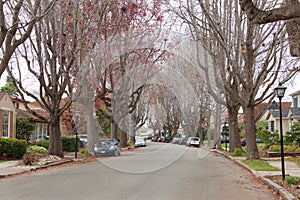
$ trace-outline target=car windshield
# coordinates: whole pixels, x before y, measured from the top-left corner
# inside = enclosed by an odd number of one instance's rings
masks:
[[[138,138],[137,137],[136,142],[144,142],[144,139],[140,138]]]
[[[195,141],[199,141],[199,138],[192,138],[191,140]]]
[[[109,140],[101,140],[101,142],[100,140],[98,144],[101,145],[110,145],[113,143]]]

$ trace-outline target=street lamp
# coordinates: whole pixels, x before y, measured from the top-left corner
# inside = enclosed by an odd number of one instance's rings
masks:
[[[282,121],[282,105],[281,101],[283,96],[284,96],[285,90],[288,88],[284,86],[283,87],[281,83],[279,83],[279,85],[275,88],[276,94],[279,99],[279,106],[280,122],[280,138],[281,154],[281,161],[282,175],[282,179],[284,182],[285,178],[285,174],[284,159],[284,155],[283,142],[283,138]]]
[[[78,118],[80,114],[80,111],[75,111],[75,158],[77,158],[78,144]]]

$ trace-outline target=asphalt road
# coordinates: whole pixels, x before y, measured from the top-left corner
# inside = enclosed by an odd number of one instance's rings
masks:
[[[94,163],[90,163],[82,165],[75,165],[48,170],[41,171],[12,178],[0,180],[0,199],[7,200],[36,200],[40,199],[44,200],[57,200],[61,199],[66,200],[94,200],[171,200],[187,200],[191,199],[208,200],[236,200],[252,200],[259,199],[270,200],[279,199],[267,187],[256,181],[249,172],[222,156],[218,156],[206,150],[197,148],[190,148],[183,146],[171,144],[153,143],[148,143],[147,147],[138,149],[134,152],[124,153],[119,157],[106,158]]]

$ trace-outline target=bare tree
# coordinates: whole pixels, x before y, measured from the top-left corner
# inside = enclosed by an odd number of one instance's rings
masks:
[[[217,42],[218,48],[210,52],[213,58],[219,58],[214,60],[219,68],[224,88],[229,116],[237,116],[238,106],[242,105],[245,116],[247,138],[250,138],[251,142],[247,143],[247,158],[250,159],[259,157],[255,141],[255,123],[253,111],[256,104],[271,96],[274,92],[269,88],[278,78],[280,70],[282,68],[283,56],[286,49],[282,24],[274,24],[270,26],[266,26],[260,30],[240,15],[241,10],[237,1],[226,2],[219,4],[215,2],[189,1],[191,3],[186,6],[187,14],[193,13],[191,20],[186,21],[191,25],[193,33],[198,33],[195,38],[200,40],[204,35],[198,34],[207,30],[212,31],[205,38],[213,37]],[[289,79],[295,72],[292,68],[286,70],[290,74],[286,74],[286,79]],[[233,147],[239,147],[239,138],[238,134],[234,134],[234,140],[237,145]],[[237,127],[236,120],[228,122],[230,127]],[[229,106],[231,101],[234,106],[235,110],[232,114]],[[259,6],[266,7],[275,5],[266,3]],[[269,84],[269,87],[264,87],[262,91],[261,85],[264,83]],[[203,13],[196,12],[199,5]],[[270,32],[274,32],[274,38],[270,38]],[[209,28],[202,31],[205,23]],[[198,16],[205,16],[205,20]],[[214,43],[206,43],[210,46]]]
[[[266,10],[268,9],[259,8],[256,3],[255,5],[253,1],[254,0],[239,0],[242,10],[244,10],[249,18],[253,23],[263,24],[283,20],[288,20],[293,19],[300,18],[300,2],[297,0],[287,0],[285,4],[284,4],[279,7],[271,9]]]
[[[80,63],[86,50],[91,46],[87,41],[91,38],[93,34],[91,30],[95,27],[90,25],[91,21],[82,21],[84,15],[89,20],[94,19],[93,13],[88,5],[81,1],[73,2],[57,1],[52,10],[42,19],[35,23],[34,28],[34,33],[27,42],[20,46],[16,55],[16,61],[17,65],[14,65],[8,70],[10,75],[14,78],[14,82],[23,100],[28,96],[38,103],[41,108],[47,112],[48,116],[41,115],[40,113],[30,109],[25,100],[25,104],[27,110],[44,122],[49,124],[48,128],[50,137],[49,154],[63,156],[60,127],[60,117],[65,110],[70,107],[74,96],[73,95],[74,87],[79,92],[81,87],[72,80],[78,70]],[[30,88],[30,85],[25,83],[27,78],[35,84],[35,88]],[[27,68],[28,74],[23,69],[24,63]],[[38,14],[42,13],[42,8],[38,10]],[[82,12],[77,12],[80,7]],[[99,7],[94,8],[99,11]]]
[[[289,35],[290,52],[291,56],[300,57],[300,18],[300,0],[288,0],[282,5],[278,7],[266,10],[267,9],[261,9],[255,4],[254,4],[252,0],[240,0],[241,7],[246,13],[248,17],[253,23],[262,24],[284,20],[286,21],[287,31]]]
[[[9,62],[15,51],[17,47],[23,43],[27,40],[31,33],[34,27],[35,23],[48,13],[51,10],[55,3],[55,1],[48,1],[47,4],[42,11],[40,10],[41,6],[41,0],[29,1],[20,0],[18,1],[0,1],[0,36],[1,52],[0,73],[0,77],[5,70],[8,66]]]

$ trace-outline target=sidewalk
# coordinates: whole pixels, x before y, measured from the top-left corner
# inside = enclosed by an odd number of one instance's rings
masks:
[[[269,179],[265,178],[267,176],[273,176],[275,175],[282,176],[281,165],[281,158],[261,158],[265,160],[269,163],[269,164],[279,169],[279,171],[257,171],[253,170],[243,163],[240,161],[246,158],[242,157],[234,157],[222,154],[226,157],[234,161],[245,168],[251,172],[267,185],[268,185],[284,199],[287,200],[292,200],[296,199],[292,194],[283,187],[275,183]],[[296,164],[292,162],[288,161],[285,160],[284,165],[285,169],[285,173],[286,177],[288,175],[296,177],[300,177],[300,167]]]
[[[27,172],[34,171],[39,169],[43,169],[49,167],[57,165],[61,165],[69,162],[73,162],[75,159],[74,153],[67,153],[69,154],[65,154],[65,158],[51,162],[48,162],[44,164],[40,165],[32,165],[30,166],[22,164],[22,160],[16,160],[1,162],[0,165],[0,179],[3,178],[9,177],[15,175],[19,175]],[[78,160],[83,159],[78,157],[77,161]]]

